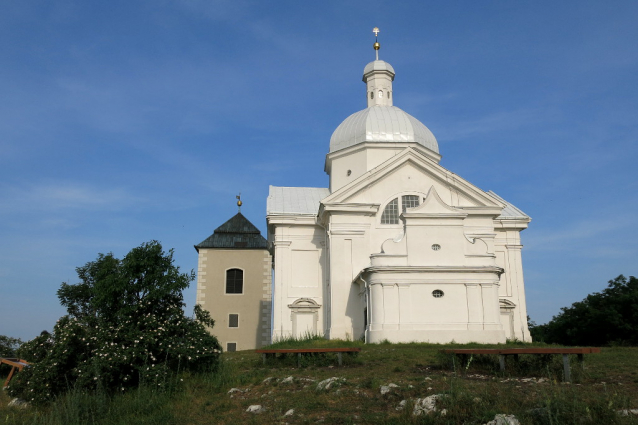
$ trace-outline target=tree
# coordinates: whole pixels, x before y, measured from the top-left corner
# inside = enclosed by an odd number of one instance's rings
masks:
[[[34,361],[34,365],[16,376],[9,389],[10,394],[36,402],[46,401],[73,386],[89,389],[101,388],[110,391],[124,391],[141,383],[162,387],[168,385],[173,374],[181,370],[198,370],[217,367],[221,348],[217,339],[206,330],[215,324],[207,312],[196,305],[193,318],[184,317],[182,292],[194,278],[194,273],[181,273],[173,261],[173,250],[165,253],[158,241],[151,241],[131,250],[122,260],[110,254],[99,254],[97,259],[76,269],[80,282],[76,284],[63,283],[58,291],[58,297],[68,314],[57,321],[52,334],[44,334],[22,345],[18,354],[26,360]]]
[[[0,335],[0,357],[10,358],[16,356],[16,350],[22,342],[20,339],[16,338],[8,337],[9,336]]]
[[[569,345],[604,345],[613,344],[638,345],[638,279],[632,276],[628,279],[622,275],[608,282],[608,287],[601,292],[588,295],[584,300],[575,303],[570,307],[564,307],[558,315],[553,317],[547,324],[534,327],[533,338],[538,337],[548,343],[557,343]]]

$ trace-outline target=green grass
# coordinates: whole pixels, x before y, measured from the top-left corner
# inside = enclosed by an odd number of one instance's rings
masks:
[[[450,357],[439,354],[442,348],[499,347],[482,345],[388,344],[363,344],[359,341],[330,341],[310,336],[302,341],[288,340],[273,343],[272,348],[321,347],[347,346],[363,348],[356,358],[344,357],[345,367],[338,367],[333,357],[306,357],[301,368],[297,367],[296,358],[271,361],[264,366],[259,355],[250,351],[223,354],[223,364],[216,373],[181,374],[172,392],[155,392],[145,388],[113,397],[72,391],[49,406],[21,411],[6,407],[9,399],[3,391],[0,395],[0,424],[100,424],[195,424],[313,424],[319,422],[328,424],[485,424],[498,413],[513,414],[524,424],[638,424],[638,417],[621,417],[616,412],[621,409],[638,409],[638,348],[617,347],[603,348],[601,354],[585,355],[585,369],[581,370],[573,360],[574,384],[562,383],[561,356],[544,363],[534,356],[520,356],[520,363],[509,362],[505,375],[499,371],[497,358],[475,356],[468,367],[451,367]],[[445,394],[436,406],[447,411],[445,417],[439,413],[419,417],[411,416],[413,400],[434,394]],[[316,388],[318,382],[331,377],[343,377],[346,381],[322,392]],[[259,403],[268,409],[259,415],[245,413],[246,407]],[[379,387],[391,383],[400,386],[388,394],[380,395]],[[281,418],[288,409],[295,409],[294,416]],[[402,400],[407,400],[407,408],[396,410]],[[242,392],[227,394],[231,388],[239,388]],[[290,375],[294,378],[292,383],[281,382]],[[531,346],[514,343],[507,346]]]

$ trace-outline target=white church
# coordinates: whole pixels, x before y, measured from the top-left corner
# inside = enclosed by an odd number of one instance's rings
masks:
[[[390,64],[378,58],[379,43],[375,42],[377,60],[366,65],[363,72],[367,108],[351,115],[338,126],[331,137],[324,167],[330,181],[328,188],[270,186],[267,202],[267,228],[274,266],[272,339],[318,333],[328,338],[351,339],[365,338],[365,342],[459,342],[503,343],[508,339],[532,341],[528,330],[521,252],[520,232],[528,227],[531,218],[490,190],[486,192],[440,165],[441,156],[436,138],[423,123],[394,105],[393,81],[396,73]]]

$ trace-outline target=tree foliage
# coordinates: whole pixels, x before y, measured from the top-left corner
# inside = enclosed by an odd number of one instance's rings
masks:
[[[76,284],[63,283],[58,291],[58,298],[69,314],[57,321],[52,334],[45,333],[23,345],[17,353],[26,360],[33,361],[34,365],[17,375],[9,387],[10,394],[35,402],[44,402],[73,386],[88,389],[102,389],[110,391],[124,391],[141,383],[162,387],[169,385],[174,372],[216,367],[221,349],[217,339],[209,334],[205,327],[212,327],[214,323],[207,312],[196,306],[193,318],[184,317],[182,292],[194,278],[194,273],[180,273],[179,268],[173,264],[173,251],[165,253],[158,242],[152,241],[133,249],[121,260],[110,254],[99,254],[98,258],[76,269],[80,282]]]
[[[0,335],[0,357],[10,358],[16,356],[16,351],[18,347],[22,344],[21,340],[17,338],[7,337],[9,336]]]
[[[602,291],[588,295],[584,300],[575,303],[570,307],[563,307],[561,312],[545,325],[536,325],[530,329],[533,339],[553,343],[572,345],[607,345],[611,344],[638,345],[638,279],[630,275],[628,280],[625,276],[621,275],[608,282],[608,287]]]

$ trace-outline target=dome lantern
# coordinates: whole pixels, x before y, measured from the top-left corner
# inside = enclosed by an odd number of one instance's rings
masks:
[[[368,107],[379,105],[386,106],[393,106],[392,82],[394,79],[395,73],[393,67],[388,63],[379,59],[379,54],[380,45],[378,38],[379,29],[375,27],[373,31],[375,34],[375,42],[373,46],[376,54],[376,60],[370,63],[364,68],[363,79],[366,84],[366,94]]]

